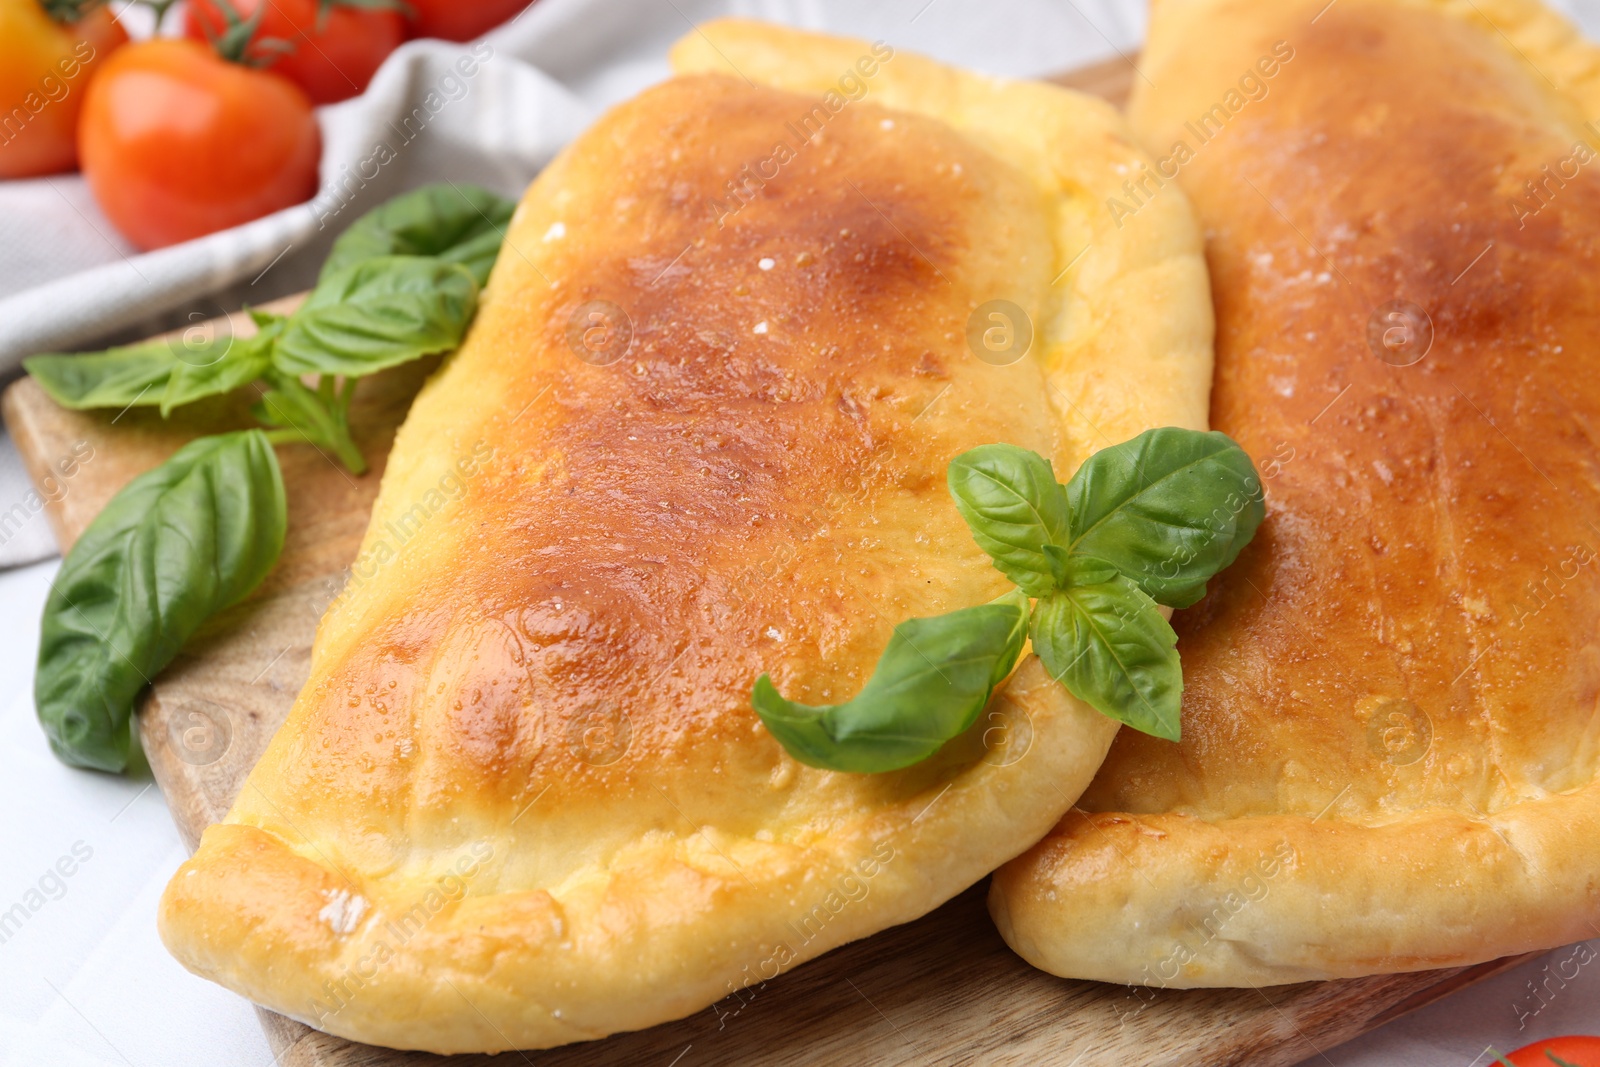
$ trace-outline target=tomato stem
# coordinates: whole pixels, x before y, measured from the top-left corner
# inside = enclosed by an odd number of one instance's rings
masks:
[[[219,57],[226,61],[253,68],[269,67],[280,56],[297,50],[295,43],[281,38],[257,37],[267,5],[263,2],[247,19],[230,0],[215,0],[215,6],[225,19],[225,26],[221,34],[214,34],[209,27],[203,27],[206,37]],[[175,0],[143,0],[148,3],[170,4]]]
[[[50,18],[56,22],[69,25],[79,22],[105,3],[105,0],[40,0],[41,7]],[[165,0],[170,3],[176,0]]]

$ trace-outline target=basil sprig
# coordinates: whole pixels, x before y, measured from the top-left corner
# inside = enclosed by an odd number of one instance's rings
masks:
[[[249,337],[189,336],[84,355],[44,355],[24,364],[53,400],[72,409],[158,406],[164,419],[177,407],[251,386],[260,393],[251,413],[267,428],[199,438],[115,495],[69,551],[46,604],[35,689],[38,713],[54,752],[69,765],[123,771],[130,754],[132,710],[139,693],[208,618],[251,593],[276,562],[285,536],[284,487],[273,445],[303,442],[318,446],[359,475],[366,462],[351,437],[348,417],[356,379],[457,345],[476,309],[481,281],[492,265],[514,205],[482,190],[438,186],[408,194],[364,216],[337,244],[316,288],[299,310],[289,317],[251,310],[258,332]]]
[[[356,474],[365,471],[365,460],[347,432],[351,381],[458,345],[476,309],[480,289],[496,257],[514,204],[482,189],[445,184],[418,189],[363,215],[336,243],[307,301],[289,317],[251,310],[259,332],[249,337],[223,336],[151,342],[88,355],[48,354],[24,360],[25,368],[57,403],[75,409],[159,406],[164,419],[179,407],[259,383],[265,401],[256,408],[274,443],[309,442],[336,456]],[[283,383],[288,376],[321,375],[317,383],[300,391]]]
[[[193,440],[164,464],[131,480],[86,528],[60,568],[45,606],[35,692],[37,712],[55,754],[70,765],[110,771],[124,770],[131,752],[130,721],[135,697],[208,617],[246,597],[269,572],[281,551],[286,529],[285,493],[278,461],[263,431],[247,430]]]
[[[1203,596],[1207,580],[1235,560],[1265,517],[1261,483],[1247,454],[1225,435],[1167,427],[1093,454],[1063,486],[1042,455],[1007,444],[984,445],[957,456],[947,471],[948,487],[976,542],[1018,589],[990,605],[902,623],[862,692],[844,704],[813,709],[784,700],[764,673],[756,683],[751,702],[767,728],[797,761],[838,771],[883,772],[916,763],[971,726],[992,692],[1014,667],[1022,645],[1001,640],[992,615],[974,615],[1008,604],[1025,622],[1031,646],[1051,675],[1096,710],[1145,733],[1176,741],[1179,737],[1182,678],[1175,634],[1159,607],[1187,607]],[[989,671],[987,687],[975,684],[979,667]]]

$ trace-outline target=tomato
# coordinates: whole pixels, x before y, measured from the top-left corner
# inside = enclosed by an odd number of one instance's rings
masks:
[[[276,74],[226,62],[205,46],[183,39],[157,39],[129,45],[111,56],[89,88],[78,133],[84,176],[103,211],[128,239],[143,249],[165,246],[235,226],[309,199],[316,190],[321,137],[310,101],[295,84]]]
[[[405,40],[405,20],[398,9],[334,2],[325,6],[322,0],[231,0],[188,0],[185,28],[187,37],[204,43],[219,38],[229,28],[228,7],[238,18],[248,20],[264,7],[254,40],[246,53],[252,64],[261,65],[294,81],[318,104],[332,103],[363,93],[382,61]],[[289,49],[281,52],[274,42],[283,42]]]
[[[408,0],[412,11],[412,33],[418,37],[434,37],[454,41],[468,41],[505,22],[530,5],[531,0]]]
[[[95,71],[112,51],[127,42],[127,35],[108,10],[96,7],[75,22],[56,22],[37,0],[0,0],[0,179],[35,176],[71,170],[77,165],[76,127],[86,88]]]
[[[1586,1036],[1567,1036],[1538,1041],[1510,1053],[1503,1058],[1515,1067],[1558,1067],[1563,1063],[1576,1067],[1600,1067],[1600,1037]]]

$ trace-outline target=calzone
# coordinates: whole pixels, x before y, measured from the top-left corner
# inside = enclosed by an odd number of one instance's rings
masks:
[[[791,760],[751,709],[751,684],[766,670],[787,696],[815,704],[846,699],[865,683],[897,622],[986,602],[1008,587],[967,531],[944,486],[948,461],[978,443],[1008,441],[1049,455],[1064,479],[1090,450],[1162,424],[1204,428],[1211,368],[1211,313],[1198,229],[1179,194],[1118,227],[1101,202],[1148,160],[1108,105],[1052,86],[979,78],[879,45],[724,22],[691,34],[675,55],[681,74],[611,111],[545,170],[520,204],[469,337],[422,391],[396,441],[351,583],[320,623],[307,685],[230,811],[173,879],[159,909],[163,940],[187,967],[277,1011],[354,1040],[447,1053],[555,1046],[678,1018],[842,943],[922,915],[1028,847],[1057,821],[1100,764],[1116,725],[1073,699],[1027,657],[974,727],[923,764],[879,775],[817,771]]]
[[[1596,936],[1600,902],[1600,375],[1592,364],[1600,331],[1600,138],[1600,53],[1559,17],[1530,0],[1159,0],[1130,114],[1157,164],[1102,207],[1126,221],[1181,188],[1191,194],[1207,235],[1218,328],[1213,423],[1253,454],[1266,486],[1267,517],[1253,543],[1200,604],[1176,618],[1185,682],[1180,745],[1122,732],[1092,788],[1044,842],[996,875],[990,904],[1004,936],[1023,956],[1058,975],[1168,986],[1262,985],[1466,964]]]

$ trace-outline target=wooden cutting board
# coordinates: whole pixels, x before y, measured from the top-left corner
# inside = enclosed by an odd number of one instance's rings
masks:
[[[918,921],[855,943],[681,1021],[601,1041],[533,1054],[505,1053],[493,1063],[572,1067],[645,1063],[673,1067],[749,1064],[1147,1064],[1156,1067],[1287,1067],[1521,961],[1513,958],[1469,968],[1260,989],[1184,991],[1140,989],[1057,979],[1029,967],[1003,944],[984,908],[985,881]],[[353,434],[374,469],[357,479],[307,446],[279,449],[288,494],[289,532],[281,561],[254,598],[209,624],[155,683],[141,707],[140,734],[152,771],[191,850],[205,826],[222,818],[307,677],[314,628],[356,555],[393,437],[433,360],[363,380],[352,411]],[[87,414],[63,411],[28,378],[10,386],[0,407],[63,546],[69,545],[118,488],[198,435],[251,425],[246,398],[226,398],[180,410],[169,423],[145,409]],[[259,1011],[272,1048],[283,1067],[478,1067],[490,1056],[437,1057],[356,1045],[263,1010]],[[1120,103],[1129,89],[1131,64],[1121,59],[1057,79]],[[250,333],[249,320],[235,315],[223,328]]]

